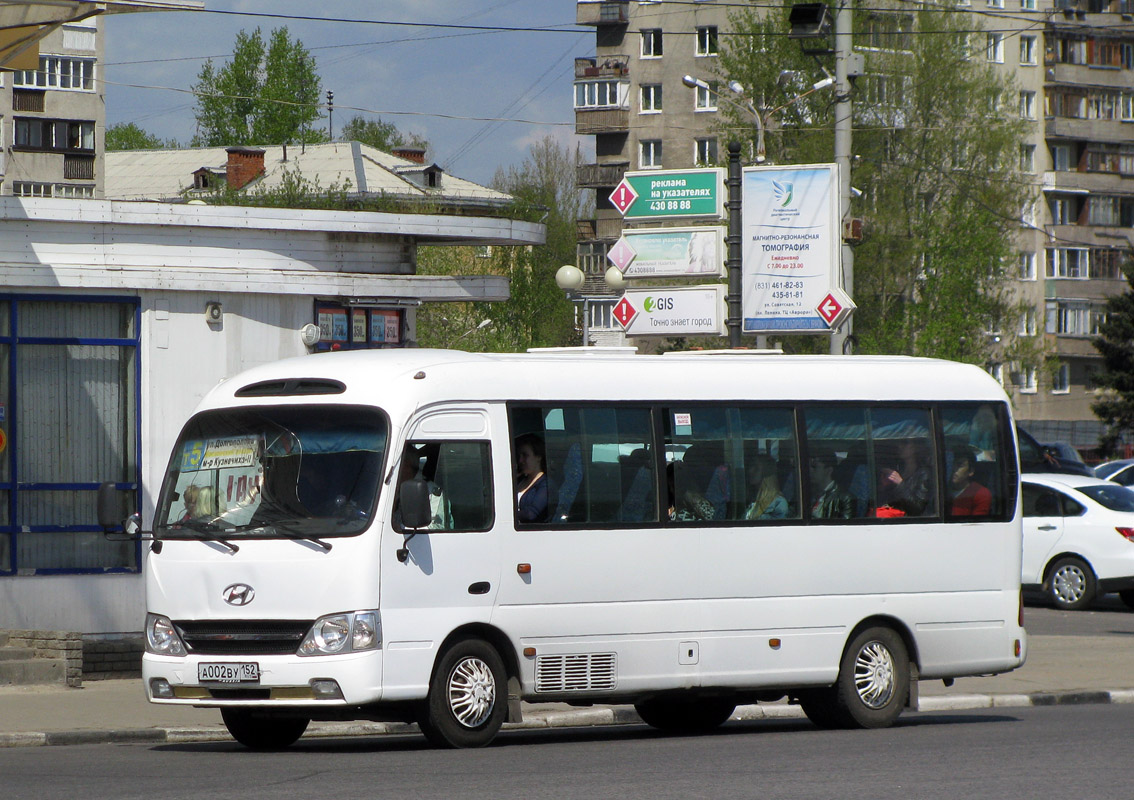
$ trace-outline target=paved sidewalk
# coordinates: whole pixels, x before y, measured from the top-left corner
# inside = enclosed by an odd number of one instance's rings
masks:
[[[147,702],[140,680],[88,681],[81,690],[57,686],[0,688],[0,747],[33,746],[113,742],[230,741],[217,710],[156,706]],[[921,711],[1076,703],[1134,702],[1134,637],[1038,636],[1029,638],[1029,658],[1024,667],[1014,672],[992,677],[958,679],[951,688],[938,681],[923,681],[919,685]],[[523,727],[558,727],[639,723],[635,711],[629,706],[576,708],[561,704],[525,704]],[[364,723],[313,723],[305,736],[374,735],[414,731],[415,725]],[[780,703],[738,707],[736,717],[743,719],[802,717],[799,708]]]

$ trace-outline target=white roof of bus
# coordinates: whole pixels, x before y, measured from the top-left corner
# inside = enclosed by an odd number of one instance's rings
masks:
[[[894,356],[794,356],[759,354],[698,354],[658,356],[553,352],[516,354],[479,354],[454,351],[411,348],[323,353],[284,360],[253,368],[216,387],[205,399],[201,408],[271,403],[342,403],[378,405],[398,419],[400,411],[440,401],[540,400],[579,401],[592,399],[709,401],[722,400],[857,400],[862,401],[1007,400],[1002,387],[980,367],[939,360]],[[235,391],[252,383],[289,378],[335,379],[347,385],[342,394],[236,398]]]

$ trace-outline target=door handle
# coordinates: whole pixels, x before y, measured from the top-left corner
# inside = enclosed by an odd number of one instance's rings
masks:
[[[468,594],[479,595],[486,594],[489,592],[491,587],[489,582],[484,581],[480,582],[475,582],[468,587]]]
[[[1057,530],[1057,526],[1053,525],[1042,525],[1038,526],[1038,530],[1048,531],[1053,530]]]

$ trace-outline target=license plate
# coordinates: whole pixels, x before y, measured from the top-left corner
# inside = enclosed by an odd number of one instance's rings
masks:
[[[260,679],[260,673],[259,664],[252,662],[246,663],[199,663],[198,668],[198,680],[202,683],[212,682],[229,683],[258,683]]]

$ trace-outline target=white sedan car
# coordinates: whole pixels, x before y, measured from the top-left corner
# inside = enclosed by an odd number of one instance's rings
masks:
[[[1116,591],[1128,607],[1134,608],[1134,490],[1108,481],[1078,475],[1029,473],[1022,476],[1023,553],[1021,581],[1025,588],[1042,588],[1058,608],[1076,610],[1088,607],[1097,595]]]

